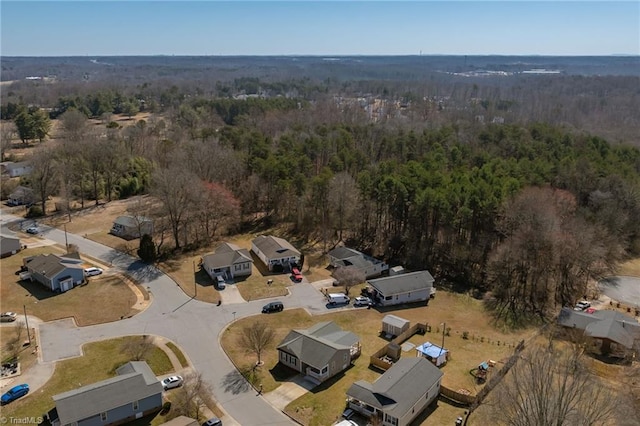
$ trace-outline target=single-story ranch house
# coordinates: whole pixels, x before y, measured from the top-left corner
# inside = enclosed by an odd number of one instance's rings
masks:
[[[608,310],[597,310],[591,313],[583,311],[576,311],[570,308],[562,308],[558,317],[558,324],[566,328],[574,329],[583,331],[584,335],[597,340],[601,342],[601,350],[604,352],[610,352],[615,349],[630,350],[634,348],[640,352],[640,323],[633,318],[616,311]]]
[[[35,202],[35,198],[34,193],[32,189],[24,186],[17,186],[13,192],[9,194],[7,201],[8,206],[13,206],[26,205],[28,206]]]
[[[32,172],[32,166],[27,162],[4,162],[3,165],[3,172],[6,172],[11,178],[25,176]]]
[[[53,254],[43,254],[23,259],[23,263],[30,274],[31,281],[37,281],[52,291],[57,292],[64,292],[84,282],[85,278],[81,260],[68,255],[60,257]]]
[[[252,271],[253,260],[248,250],[239,247],[233,244],[225,242],[218,246],[214,252],[207,254],[202,257],[202,267],[215,282],[217,276],[223,276],[224,279],[231,279],[238,276],[247,276],[251,275]]]
[[[317,383],[323,382],[348,368],[352,360],[360,354],[361,346],[359,337],[351,332],[344,331],[334,322],[328,321],[319,323],[306,330],[292,330],[281,342],[277,347],[279,354],[279,362],[305,375],[310,380]]]
[[[438,397],[440,390],[440,385],[443,374],[439,369],[426,359],[421,357],[411,357],[400,359],[372,384],[362,380],[356,382],[346,391],[348,407],[360,413],[369,418],[378,418],[384,426],[407,426],[428,406]]]
[[[373,291],[373,297],[376,302],[383,306],[387,306],[406,303],[425,301],[429,299],[433,292],[433,287],[434,279],[428,271],[416,271],[418,272],[407,273],[370,280],[366,281]]]
[[[298,265],[301,257],[301,253],[287,241],[281,238],[270,236],[260,236],[252,240],[251,250],[265,265],[269,271],[281,272],[280,271],[288,272],[294,267]]]
[[[96,426],[122,424],[158,411],[162,408],[162,385],[146,362],[142,361],[131,361],[115,370],[118,376],[52,396],[56,406],[47,415],[52,426],[76,425],[81,426]]]
[[[153,219],[142,216],[133,216],[125,215],[123,216],[118,216],[114,221],[110,233],[116,236],[127,239],[132,239],[139,238],[143,235],[153,235]]]
[[[19,238],[15,236],[0,235],[0,258],[7,257],[17,253],[22,249],[22,245]]]
[[[343,246],[335,248],[328,253],[330,265],[335,268],[343,266],[354,266],[363,271],[366,279],[378,276],[389,269],[389,265],[379,260],[353,249]]]

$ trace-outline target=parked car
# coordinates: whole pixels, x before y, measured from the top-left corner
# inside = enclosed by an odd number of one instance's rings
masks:
[[[87,276],[93,276],[100,275],[103,273],[103,269],[96,267],[90,267],[84,269],[84,274]]]
[[[17,317],[17,314],[13,312],[5,312],[1,314],[0,315],[0,322],[11,322],[16,321]]]
[[[222,290],[226,288],[226,284],[224,279],[221,275],[217,275],[216,278],[217,286],[218,290]]]
[[[162,380],[162,383],[164,390],[167,390],[175,388],[182,386],[183,382],[183,378],[180,376],[175,375],[177,376],[171,376]]]
[[[213,417],[202,423],[202,426],[222,426],[222,422],[219,418],[215,417]]]
[[[294,282],[298,283],[302,281],[303,280],[303,276],[301,274],[297,273],[292,273],[291,278]]]
[[[29,388],[28,384],[21,384],[16,386],[15,386],[8,391],[0,397],[0,401],[2,405],[7,404],[25,395],[29,392]]]
[[[359,296],[354,299],[354,301],[353,305],[357,307],[358,306],[368,306],[373,305],[373,304],[372,300],[368,297],[363,296]]]
[[[40,229],[39,227],[34,225],[35,226],[31,226],[26,229],[26,232],[30,234],[38,234],[40,233]]]
[[[283,303],[280,301],[276,301],[266,304],[262,309],[262,313],[264,313],[279,312],[283,310]]]
[[[591,303],[585,300],[582,300],[575,305],[574,310],[577,311],[583,311],[591,307]]]
[[[350,298],[344,294],[342,293],[331,293],[327,296],[329,303],[329,304],[333,305],[338,304],[349,304],[350,302]]]

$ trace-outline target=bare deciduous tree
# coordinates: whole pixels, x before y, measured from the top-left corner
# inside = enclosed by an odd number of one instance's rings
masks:
[[[24,323],[20,321],[16,321],[15,325],[9,330],[7,339],[4,348],[11,358],[14,359],[18,356],[22,347],[24,337],[26,330]]]
[[[211,392],[210,388],[204,381],[200,373],[192,373],[185,376],[183,385],[172,393],[171,400],[172,406],[169,418],[174,418],[183,415],[198,420],[202,419],[201,408],[208,399]]]
[[[4,161],[6,152],[12,147],[12,142],[16,132],[15,124],[11,122],[7,122],[2,124],[0,132],[0,161]]]
[[[355,266],[340,266],[333,271],[332,276],[343,286],[345,290],[345,294],[349,295],[349,290],[354,286],[363,282],[366,280],[366,276],[363,270]]]
[[[505,379],[495,390],[496,394],[490,399],[495,399],[494,416],[497,423],[515,426],[542,426],[607,424],[611,420],[616,409],[616,401],[615,392],[603,383],[596,381],[594,376],[585,367],[581,348],[577,344],[572,350],[556,348],[552,351],[536,348],[521,357]]]
[[[264,350],[272,341],[275,335],[274,331],[267,326],[264,322],[257,321],[250,325],[244,327],[240,339],[240,344],[249,352],[255,353],[258,359],[256,365],[262,365],[261,355]]]
[[[147,335],[141,336],[136,336],[126,339],[121,348],[123,352],[130,356],[131,359],[135,361],[139,361],[144,359],[154,347],[153,339]]]
[[[58,183],[57,175],[58,169],[56,166],[55,154],[53,148],[44,146],[35,152],[31,159],[32,171],[30,177],[32,188],[41,203],[42,213],[46,215],[46,201],[54,192]]]

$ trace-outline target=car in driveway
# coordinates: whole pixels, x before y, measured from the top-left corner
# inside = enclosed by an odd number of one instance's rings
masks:
[[[5,312],[0,314],[0,322],[11,322],[16,321],[17,317],[17,314],[13,312]]]
[[[213,417],[202,423],[202,426],[222,426],[222,422],[219,418],[215,417]]]
[[[216,278],[216,282],[218,290],[222,290],[226,288],[226,284],[224,278],[220,275],[219,274]]]
[[[34,225],[35,226],[31,226],[26,229],[26,232],[30,234],[35,235],[40,233],[40,229],[39,227]]]
[[[184,381],[182,377],[177,375],[173,376],[171,376],[166,378],[161,382],[164,389],[165,390],[167,390],[175,388],[182,386],[182,385]]]
[[[84,274],[87,276],[93,276],[100,275],[103,273],[103,269],[96,267],[89,267],[84,269]]]
[[[574,310],[575,311],[583,311],[591,307],[591,303],[585,300],[582,300],[575,305]]]
[[[1,396],[0,399],[1,404],[4,405],[9,403],[25,395],[29,392],[29,388],[28,384],[21,384],[16,386],[15,386]]]
[[[373,305],[373,301],[368,297],[364,296],[359,296],[355,298],[353,303],[354,307],[363,306],[371,306]]]

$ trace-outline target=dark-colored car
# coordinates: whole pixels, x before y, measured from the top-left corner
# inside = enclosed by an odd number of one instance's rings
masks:
[[[0,401],[2,405],[7,404],[25,395],[29,392],[29,388],[28,384],[21,384],[12,388],[1,396]]]
[[[275,301],[267,304],[262,308],[262,313],[266,313],[279,312],[283,310],[284,308],[283,303],[279,301]]]

